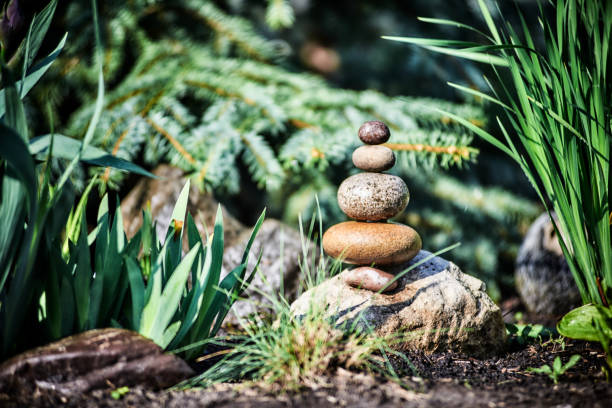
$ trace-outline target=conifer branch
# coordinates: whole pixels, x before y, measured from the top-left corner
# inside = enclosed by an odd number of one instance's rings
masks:
[[[452,156],[454,160],[458,162],[462,160],[470,160],[478,153],[478,149],[465,146],[434,146],[422,144],[412,144],[390,143],[383,144],[393,150],[400,151],[427,152],[437,154],[444,154]]]
[[[150,118],[146,118],[146,122],[150,124],[154,129],[168,140],[172,145],[190,164],[194,166],[196,165],[196,161],[193,157],[178,141],[178,140],[171,135],[163,128],[155,122]]]

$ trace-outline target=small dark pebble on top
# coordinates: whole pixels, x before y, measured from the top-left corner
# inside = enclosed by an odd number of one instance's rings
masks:
[[[358,135],[361,141],[367,144],[374,145],[385,143],[390,137],[390,131],[386,124],[380,121],[367,121],[359,128]]]

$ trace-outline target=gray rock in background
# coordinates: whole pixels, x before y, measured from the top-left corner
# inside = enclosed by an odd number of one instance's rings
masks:
[[[299,285],[300,271],[300,257],[302,253],[302,247],[300,233],[291,227],[275,219],[267,219],[262,225],[252,247],[248,262],[247,272],[252,271],[261,250],[263,250],[259,271],[255,276],[250,286],[241,297],[246,298],[236,302],[228,314],[224,326],[228,327],[239,323],[238,317],[244,318],[256,312],[272,312],[271,303],[263,294],[259,293],[257,289],[265,293],[276,295],[280,293],[282,281],[283,295],[290,301],[295,299]],[[239,265],[251,231],[243,232],[241,242],[225,249],[223,264],[222,278],[228,274],[232,269]],[[315,250],[314,244],[307,239],[306,243],[310,255]]]
[[[164,240],[173,210],[180,193],[186,182],[186,177],[181,169],[167,165],[160,165],[153,172],[159,179],[142,178],[121,202],[121,209],[126,233],[129,239],[134,236],[142,224],[142,211],[150,201],[152,218],[157,224],[156,229],[159,240]],[[192,215],[201,236],[205,236],[206,227],[211,233],[214,224],[218,203],[211,194],[202,192],[193,184],[190,189],[189,198],[187,209]],[[224,238],[226,246],[236,243],[239,239],[240,234],[248,229],[231,215],[223,206],[224,221]],[[183,249],[187,249],[187,239]]]
[[[429,352],[450,350],[476,356],[492,355],[502,350],[505,344],[506,334],[500,308],[486,295],[484,282],[462,272],[456,265],[439,257],[434,257],[400,278],[398,288],[384,294],[378,294],[367,290],[350,287],[343,280],[343,272],[301,295],[291,306],[293,315],[303,315],[313,302],[321,304],[327,316],[334,318],[336,323],[351,322],[372,328],[379,336],[390,336],[400,333],[411,333],[396,347],[422,350]],[[414,259],[389,271],[396,274],[431,254],[422,250]]]
[[[522,301],[528,310],[533,313],[547,315],[562,315],[581,304],[581,297],[570,270],[562,252],[558,239],[548,213],[544,213],[538,217],[530,227],[520,248],[517,257],[515,273],[516,287]]]

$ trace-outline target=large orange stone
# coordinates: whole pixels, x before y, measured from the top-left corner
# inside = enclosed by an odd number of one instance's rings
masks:
[[[420,251],[422,245],[421,238],[415,230],[405,225],[382,222],[366,222],[348,221],[333,226],[326,231],[323,237],[323,246],[325,253],[334,258],[342,258],[343,262],[361,265],[368,265],[372,263],[380,265],[386,265],[400,263],[410,260]]]

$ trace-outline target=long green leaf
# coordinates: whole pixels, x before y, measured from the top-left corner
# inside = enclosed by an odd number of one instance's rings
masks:
[[[35,206],[37,194],[37,181],[35,171],[34,163],[31,157],[27,146],[22,137],[18,135],[14,129],[8,127],[0,122],[0,156],[10,165],[14,175],[22,181],[25,188],[30,206]]]
[[[140,326],[141,317],[144,306],[144,295],[145,289],[141,271],[138,265],[133,259],[129,257],[125,259],[125,263],[127,270],[131,296],[132,310],[132,319],[133,330],[137,330]]]
[[[163,343],[162,341],[164,334],[180,304],[180,300],[186,285],[190,270],[200,247],[197,244],[185,257],[172,273],[158,301],[157,315],[149,333],[145,334],[156,342]]]
[[[81,141],[62,135],[54,134],[54,135],[45,135],[34,138],[30,140],[29,145],[30,151],[32,155],[42,155],[48,152],[51,142],[52,136],[54,140],[54,145],[53,156],[59,158],[68,159],[70,160],[77,156],[81,147]],[[158,178],[155,175],[145,170],[141,167],[128,161],[109,154],[105,151],[94,146],[89,145],[84,148],[81,155],[81,161],[86,163],[103,167],[112,167],[121,170],[153,178]]]
[[[52,0],[42,11],[33,17],[28,35],[26,47],[27,51],[24,60],[24,64],[26,69],[30,67],[40,48],[51,23],[57,4],[57,0]],[[25,74],[25,68],[24,70],[24,76]]]
[[[440,40],[431,40],[419,38],[405,37],[384,36],[381,38],[385,39],[400,42],[408,43],[421,46],[432,51],[438,52],[471,60],[499,66],[508,66],[508,62],[503,58],[498,56],[477,52],[471,51],[468,49],[455,49],[442,46],[428,45],[433,42],[437,44]],[[446,41],[446,44],[453,45],[451,41]]]
[[[17,89],[20,89],[20,97],[23,98],[41,78],[47,71],[58,56],[65,45],[67,34],[65,34],[55,50],[39,63],[29,70],[26,78],[22,81],[16,82]],[[3,88],[0,92],[0,117],[5,115],[7,106],[5,102],[5,91]]]

